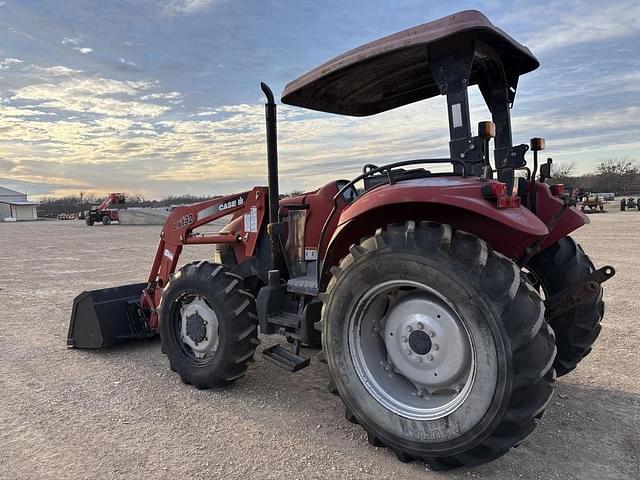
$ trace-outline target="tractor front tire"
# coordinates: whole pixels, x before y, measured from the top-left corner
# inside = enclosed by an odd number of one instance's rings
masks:
[[[184,383],[193,385],[199,389],[226,387],[244,375],[259,343],[255,300],[252,294],[245,290],[242,277],[232,273],[223,265],[202,261],[184,266],[168,282],[163,292],[159,308],[159,330],[163,352],[167,355],[172,370],[177,372]]]
[[[102,218],[102,224],[105,225],[109,225],[111,222],[111,220],[109,216],[108,215],[104,215]]]
[[[604,304],[601,291],[599,295],[589,302],[577,306],[559,317],[552,319],[550,323],[556,335],[556,341],[558,352],[555,362],[555,366],[558,376],[565,375],[574,369],[581,360],[590,353],[595,342],[601,330],[601,323],[604,313]],[[585,282],[595,269],[594,265],[578,244],[570,237],[563,237],[557,242],[533,257],[527,265],[541,285],[542,290],[547,298],[554,295],[571,286]]]
[[[620,202],[620,211],[625,211],[626,209],[626,203],[625,199],[621,199]]]
[[[347,418],[363,427],[371,445],[389,447],[401,461],[423,460],[436,470],[483,464],[499,457],[524,440],[534,429],[552,395],[555,374],[552,366],[556,352],[554,335],[544,318],[544,305],[538,293],[525,281],[516,265],[475,236],[454,230],[448,225],[428,222],[389,225],[351,248],[349,254],[331,270],[332,277],[323,296],[323,345],[333,383],[345,405]]]
[[[94,221],[89,214],[85,218],[85,222],[87,226],[92,226],[94,225]]]

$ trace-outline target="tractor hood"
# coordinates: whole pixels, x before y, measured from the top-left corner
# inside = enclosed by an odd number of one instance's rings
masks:
[[[460,44],[470,45],[475,54],[468,85],[478,84],[488,69],[495,67],[488,65],[490,60],[500,59],[498,69],[503,71],[509,87],[516,90],[518,76],[538,68],[539,63],[530,50],[493,25],[481,12],[471,10],[454,14],[371,42],[337,57],[303,75],[286,86],[282,98],[283,103],[326,112],[357,116],[372,115],[414,102],[436,96],[442,93],[433,76],[430,64],[430,52],[437,48],[439,52],[450,50],[452,54]]]

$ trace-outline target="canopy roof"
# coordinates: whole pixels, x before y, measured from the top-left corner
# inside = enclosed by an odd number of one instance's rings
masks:
[[[438,96],[441,92],[433,76],[429,62],[430,50],[446,51],[450,47],[453,54],[463,41],[469,43],[474,50],[474,59],[468,85],[478,84],[484,76],[483,64],[488,57],[497,58],[503,66],[508,85],[515,89],[519,75],[535,70],[540,64],[530,50],[496,27],[481,12],[470,10],[461,12],[373,41],[339,56],[325,63],[287,84],[282,96],[283,103],[326,112],[357,116],[371,115],[424,99]]]

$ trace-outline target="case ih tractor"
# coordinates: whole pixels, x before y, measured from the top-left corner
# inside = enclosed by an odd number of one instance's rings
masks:
[[[601,284],[615,273],[611,266],[598,270],[568,234],[589,222],[557,185],[547,185],[551,161],[539,166],[537,156],[544,146],[542,138],[531,139],[532,167],[524,160],[529,145],[512,145],[510,114],[519,77],[540,65],[532,53],[475,11],[466,11],[377,40],[333,59],[285,86],[282,103],[342,115],[367,116],[440,95],[446,96],[450,136],[450,157],[413,159],[381,166],[367,165],[356,179],[331,181],[315,191],[278,201],[276,106],[270,89],[265,84],[268,170],[268,186],[173,210],[164,225],[148,279],[143,283],[81,293],[74,302],[67,344],[80,348],[99,348],[124,340],[160,334],[162,351],[182,381],[199,389],[226,387],[243,376],[251,363],[261,334],[281,334],[291,340],[262,351],[266,358],[291,372],[310,364],[300,346],[322,346],[319,358],[328,364],[332,389],[345,404],[347,419],[361,425],[373,445],[392,449],[401,461],[423,460],[438,469],[477,465],[500,457],[531,434],[551,398],[555,376],[567,374],[589,353],[599,333],[604,308]],[[477,84],[492,115],[473,136],[466,89]],[[216,244],[215,262],[207,259],[177,268],[182,249],[191,244]],[[200,228],[226,215],[231,221],[218,233],[208,233]],[[451,166],[447,173],[429,172],[427,165]]]

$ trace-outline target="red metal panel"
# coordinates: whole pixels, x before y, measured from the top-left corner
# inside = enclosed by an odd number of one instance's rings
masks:
[[[532,242],[548,234],[548,229],[542,220],[524,207],[497,209],[494,201],[484,199],[480,188],[488,183],[477,178],[449,177],[431,177],[400,182],[396,184],[381,186],[367,192],[343,209],[336,228],[327,235],[331,238],[328,247],[320,248],[320,258],[324,258],[322,281],[326,280],[326,271],[346,254],[350,245],[365,236],[373,234],[375,229],[393,223],[411,220],[419,221],[423,220],[449,224],[454,228],[471,233],[485,240],[497,251],[511,258],[518,258]]]
[[[509,228],[517,230],[532,236],[542,236],[548,233],[545,224],[532,213],[524,207],[509,209],[496,209],[494,203],[484,198],[481,192],[481,187],[487,183],[475,177],[470,178],[456,177],[431,177],[400,182],[393,185],[379,187],[363,195],[343,210],[338,223],[340,225],[370,210],[390,204],[415,203],[430,203],[456,207],[495,220]]]
[[[440,91],[431,73],[428,62],[430,49],[438,45],[455,45],[461,41],[461,36],[470,36],[479,51],[485,43],[500,56],[510,77],[516,77],[539,67],[539,62],[529,49],[495,26],[481,12],[469,10],[456,13],[432,22],[417,26],[374,41],[347,52],[317,67],[286,85],[282,97],[282,103],[328,112],[358,116],[374,114],[416,101],[440,95]],[[471,76],[471,84],[476,83],[479,75],[474,72]],[[479,58],[484,54],[477,52]]]
[[[327,184],[314,193],[305,197],[305,203],[310,204],[305,233],[305,248],[310,249],[316,249],[319,243],[321,232],[325,222],[333,207],[333,198],[338,191],[337,183],[334,181]],[[338,210],[333,225],[329,226],[329,231],[335,229],[339,217],[338,213],[346,205],[342,199],[338,199]]]
[[[543,250],[554,243],[560,238],[569,234],[584,225],[590,223],[589,217],[574,207],[569,207],[562,215],[548,236],[542,244],[541,249]],[[536,201],[537,206],[536,213],[543,222],[547,224],[563,205],[563,201],[559,198],[553,195],[549,186],[545,184],[536,183]]]

